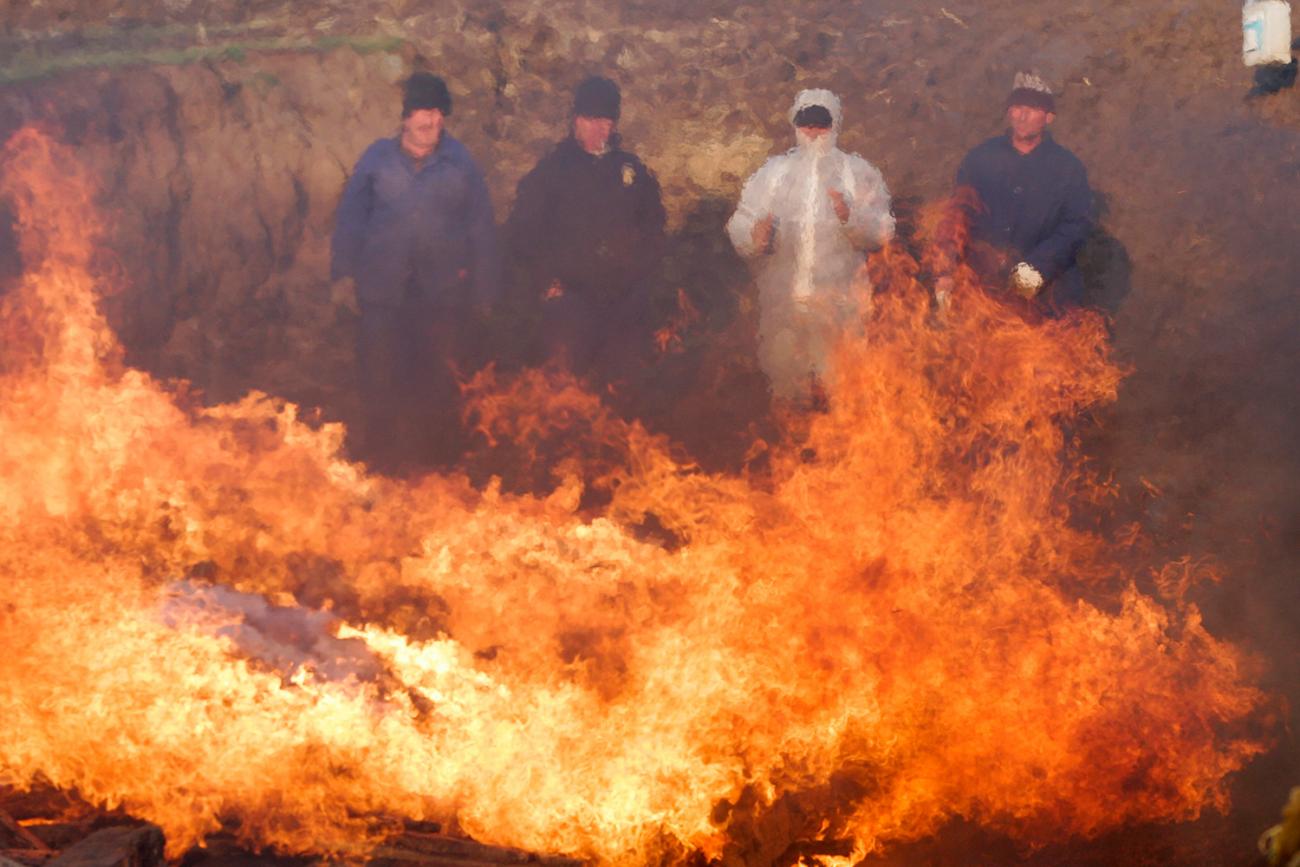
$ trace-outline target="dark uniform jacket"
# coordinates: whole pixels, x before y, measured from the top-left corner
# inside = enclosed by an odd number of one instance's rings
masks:
[[[986,280],[1004,286],[1011,268],[1023,260],[1042,273],[1046,285],[1039,297],[1043,305],[1057,310],[1083,303],[1083,283],[1074,258],[1091,230],[1092,197],[1084,167],[1075,156],[1045,133],[1042,142],[1028,154],[1019,153],[1007,134],[987,140],[970,151],[957,170],[956,186],[973,188],[982,206],[971,214],[972,262]],[[995,255],[979,255],[980,245]]]
[[[434,308],[461,308],[494,301],[499,291],[500,269],[496,230],[489,195],[482,173],[464,146],[444,131],[434,152],[419,165],[401,150],[399,138],[378,139],[363,153],[346,185],[338,209],[332,244],[332,277],[353,276],[360,304],[395,307],[410,301]]]
[[[636,156],[619,148],[613,139],[610,150],[600,156],[589,154],[571,137],[558,144],[519,182],[515,204],[506,226],[507,241],[515,267],[522,273],[529,292],[541,293],[557,279],[566,294],[574,293],[596,308],[620,307],[631,294],[644,293],[654,280],[663,254],[665,217],[658,181]]]

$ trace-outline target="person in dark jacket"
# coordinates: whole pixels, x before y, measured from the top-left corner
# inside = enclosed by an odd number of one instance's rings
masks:
[[[389,472],[455,459],[461,446],[459,389],[454,376],[459,334],[496,299],[500,279],[497,238],[491,203],[482,173],[464,146],[443,129],[453,107],[445,82],[430,73],[416,72],[405,82],[400,133],[374,142],[359,159],[342,193],[332,243],[332,277],[353,279],[360,313],[357,347],[358,383],[363,410],[361,455],[377,469]]]
[[[1083,304],[1083,284],[1075,258],[1091,229],[1092,197],[1084,167],[1076,156],[1056,142],[1047,130],[1055,118],[1055,99],[1050,89],[1036,74],[1018,73],[1006,109],[1008,131],[975,147],[965,157],[956,173],[956,187],[969,191],[970,244],[968,260],[988,285],[1005,286],[1027,298],[1049,316]],[[941,280],[936,293],[942,305],[949,286]]]
[[[571,133],[543,158],[518,184],[515,203],[506,225],[507,246],[526,299],[540,306],[543,352],[549,357],[562,356],[577,375],[593,374],[599,381],[616,378],[616,368],[648,353],[654,329],[652,297],[658,282],[665,243],[665,215],[657,179],[635,155],[622,148],[616,130],[622,100],[618,86],[606,77],[584,79],[575,92]]]

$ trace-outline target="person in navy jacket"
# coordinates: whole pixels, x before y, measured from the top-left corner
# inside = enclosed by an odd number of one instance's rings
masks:
[[[352,278],[360,313],[357,346],[358,382],[362,407],[361,456],[381,471],[398,471],[455,458],[460,444],[460,404],[453,364],[462,350],[457,342],[474,316],[481,316],[498,297],[500,277],[497,237],[491,202],[482,172],[465,147],[443,129],[453,105],[445,82],[428,72],[416,72],[404,84],[401,130],[396,137],[377,139],[361,156],[343,190],[332,241],[332,279]]]
[[[1092,196],[1085,169],[1077,157],[1055,141],[1047,129],[1055,119],[1055,99],[1049,87],[1036,74],[1018,73],[1006,107],[1007,132],[982,143],[966,154],[955,176],[960,201],[966,201],[970,223],[969,263],[987,284],[1010,289],[1028,298],[1047,315],[1057,315],[1084,302],[1084,286],[1075,258],[1092,228]],[[942,305],[951,284],[941,280],[936,292]]]
[[[621,106],[621,91],[611,79],[593,75],[580,83],[575,92],[570,132],[519,181],[515,202],[504,232],[526,303],[540,310],[542,353],[564,359],[575,373],[605,380],[616,378],[616,369],[632,359],[646,358],[656,323],[654,305],[665,249],[665,212],[657,179],[638,157],[622,147],[617,129]]]

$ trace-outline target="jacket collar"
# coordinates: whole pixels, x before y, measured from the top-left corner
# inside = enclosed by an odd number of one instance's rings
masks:
[[[559,145],[560,149],[566,152],[566,155],[572,158],[583,157],[592,161],[596,161],[613,154],[618,153],[621,149],[621,136],[615,131],[609,138],[605,152],[599,155],[587,153],[570,133]]]
[[[1014,153],[1018,156],[1029,157],[1051,150],[1056,147],[1051,131],[1044,131],[1040,142],[1033,150],[1023,154],[1014,147],[1010,130],[1007,130],[1002,139],[1006,148]]]
[[[445,161],[455,162],[459,160],[463,149],[457,140],[444,130],[440,136],[437,144],[432,152],[422,160],[418,161],[404,150],[401,145],[401,133],[391,139],[397,156],[418,170],[422,170],[431,165]]]

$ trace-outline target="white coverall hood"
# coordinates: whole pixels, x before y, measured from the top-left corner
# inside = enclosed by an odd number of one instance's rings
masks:
[[[788,113],[789,120],[793,124],[796,116],[802,109],[813,106],[821,106],[831,114],[832,126],[827,136],[819,137],[820,148],[829,151],[835,147],[842,121],[842,107],[839,98],[827,89],[805,89],[798,93]],[[799,147],[805,147],[807,143],[802,136],[797,135]]]

